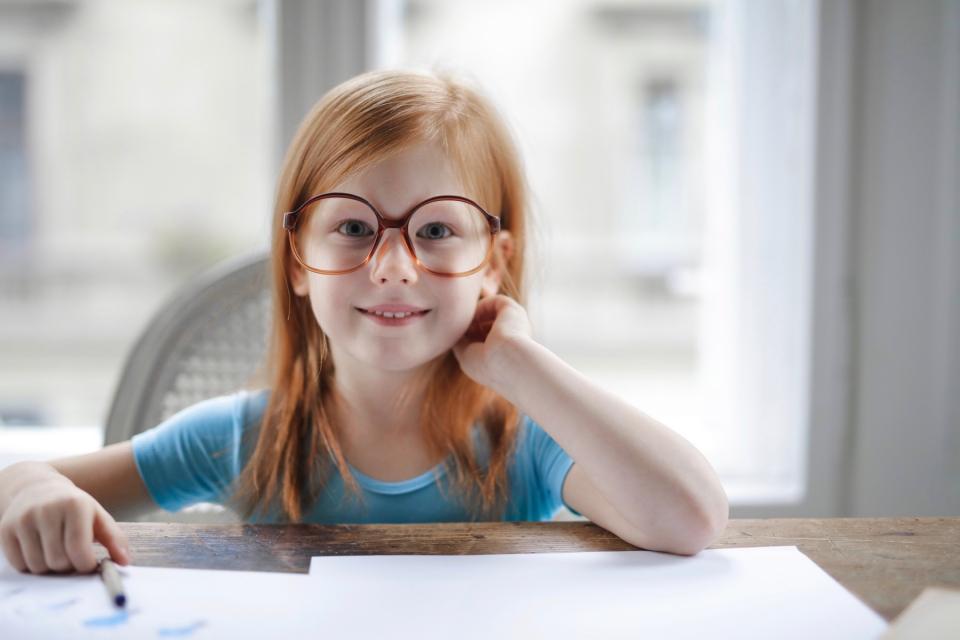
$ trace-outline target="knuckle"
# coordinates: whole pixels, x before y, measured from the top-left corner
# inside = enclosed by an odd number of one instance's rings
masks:
[[[112,533],[118,529],[118,526],[113,518],[106,510],[101,508],[102,509],[98,509],[98,516],[101,521],[105,525],[106,529]]]
[[[65,571],[71,569],[72,565],[69,559],[64,554],[55,552],[50,554],[45,558],[45,562],[50,569],[57,571]]]
[[[58,495],[54,500],[52,500],[49,506],[51,509],[64,510],[73,508],[75,498],[75,494]]]
[[[4,537],[0,542],[4,553],[12,565],[16,566],[14,562],[20,554],[19,553],[19,544],[15,538]]]
[[[87,508],[87,505],[81,496],[72,496],[64,500],[62,508],[65,513],[71,517],[78,517],[82,516]]]
[[[68,549],[70,559],[74,567],[79,571],[85,572],[91,570],[95,567],[96,563],[95,559],[92,553],[82,545],[76,545]]]
[[[86,528],[82,528],[79,526],[70,526],[66,528],[65,539],[65,543],[68,548],[75,548],[87,542],[92,542],[92,531]]]
[[[27,566],[20,556],[7,555],[7,558],[10,565],[17,571],[21,573],[27,571]]]
[[[38,522],[38,515],[36,509],[28,509],[21,514],[17,523],[18,529],[22,530],[25,528],[32,528],[37,526]]]
[[[39,522],[49,521],[55,518],[60,509],[60,508],[56,501],[55,501],[38,506],[34,511],[36,521]]]
[[[71,508],[81,509],[87,507],[89,502],[89,498],[86,494],[78,492],[73,492],[67,499],[67,503]]]
[[[92,558],[92,553],[90,552],[88,547],[92,547],[92,545],[88,545],[78,542],[74,542],[68,546],[67,551],[68,554],[75,564],[82,564],[86,562],[88,558]]]
[[[31,555],[26,558],[26,565],[31,573],[38,574],[46,573],[48,569],[44,562],[39,558],[34,555]]]
[[[77,558],[74,562],[75,567],[77,571],[85,573],[91,572],[97,567],[97,563],[93,556]]]

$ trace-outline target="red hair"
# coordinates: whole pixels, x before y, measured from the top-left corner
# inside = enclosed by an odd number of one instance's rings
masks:
[[[326,337],[311,310],[308,298],[290,295],[288,276],[295,265],[281,221],[283,213],[390,155],[423,142],[438,142],[449,157],[470,197],[501,220],[501,227],[511,232],[513,249],[508,257],[495,252],[494,263],[502,270],[500,292],[524,303],[523,283],[527,189],[519,156],[508,129],[490,102],[478,91],[449,75],[414,71],[374,71],[357,76],[332,89],[312,109],[299,128],[287,152],[279,179],[274,213],[271,261],[273,305],[272,331],[266,365],[270,394],[254,449],[240,477],[234,499],[245,517],[274,512],[286,521],[299,522],[320,493],[335,465],[352,494],[362,495],[344,457],[338,427],[331,421],[335,373]],[[464,375],[451,350],[431,363],[424,378],[423,433],[432,456],[453,455],[455,485],[470,504],[475,518],[501,518],[507,493],[507,464],[516,439],[518,413],[513,404]],[[488,463],[484,470],[477,462],[471,427],[479,420],[487,437]]]

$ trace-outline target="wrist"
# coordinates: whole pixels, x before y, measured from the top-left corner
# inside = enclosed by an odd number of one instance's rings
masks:
[[[54,480],[71,481],[60,473],[49,464],[44,462],[27,461],[13,464],[0,471],[0,487],[4,487],[0,492],[0,515],[4,512],[16,495],[20,493],[24,488],[35,486],[43,482]]]
[[[528,377],[537,352],[546,349],[529,336],[523,335],[517,335],[504,341],[497,353],[494,379],[490,386],[497,393],[515,404],[513,397],[518,389],[521,381]]]

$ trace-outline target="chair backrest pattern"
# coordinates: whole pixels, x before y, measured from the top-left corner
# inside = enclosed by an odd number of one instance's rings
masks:
[[[268,285],[268,257],[258,255],[220,265],[200,277],[161,309],[144,332],[128,357],[115,394],[105,430],[105,445],[125,440],[156,425],[182,409],[202,400],[238,390],[250,384],[262,363],[265,354],[271,302]]]

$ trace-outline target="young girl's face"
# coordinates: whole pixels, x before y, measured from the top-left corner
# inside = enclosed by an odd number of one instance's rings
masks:
[[[464,335],[471,323],[481,294],[493,296],[497,291],[501,275],[491,260],[486,268],[470,276],[448,278],[434,275],[419,269],[404,246],[398,230],[386,230],[375,255],[360,269],[344,275],[323,275],[310,272],[297,265],[291,274],[291,283],[295,295],[308,296],[315,318],[328,337],[335,366],[359,364],[378,369],[394,371],[411,370],[445,353]],[[399,219],[415,205],[435,195],[460,195],[470,198],[473,194],[465,193],[444,153],[438,145],[425,143],[399,153],[336,185],[328,191],[344,192],[364,197],[388,219]],[[388,304],[407,305],[427,312],[395,325],[388,325],[362,310]],[[495,238],[502,252],[509,252],[509,231],[500,231]]]

